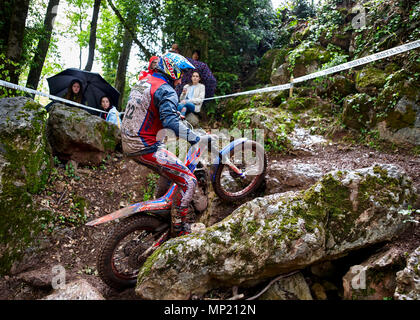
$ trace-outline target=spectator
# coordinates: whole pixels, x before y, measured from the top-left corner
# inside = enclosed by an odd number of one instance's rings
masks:
[[[180,103],[178,106],[178,110],[184,117],[188,113],[192,112],[199,113],[205,96],[205,86],[200,83],[201,77],[198,71],[193,71],[191,78],[191,83],[184,86],[182,93],[180,97]]]
[[[84,97],[83,96],[82,84],[79,80],[75,79],[71,81],[66,93],[63,98],[81,104],[83,104]]]
[[[63,98],[67,100],[73,101],[80,104],[84,104],[85,101],[83,95],[83,90],[82,84],[79,80],[75,79],[71,81]],[[45,107],[48,113],[53,103],[58,102],[53,100],[53,101],[46,105]],[[64,103],[65,105],[74,107],[72,104]]]
[[[120,121],[119,114],[115,106],[112,106],[109,97],[105,96],[103,96],[100,101],[101,106],[108,114],[103,113],[103,118],[107,121],[112,123],[116,125],[120,128]]]
[[[193,58],[191,59],[198,61],[200,57],[200,51],[198,50],[194,50],[191,57]]]
[[[158,60],[158,57],[156,56],[152,56],[149,60],[148,71],[142,71],[139,77],[139,80],[143,79],[148,75],[154,74]]]
[[[179,54],[180,52],[178,44],[174,43],[169,51],[170,52],[178,53]]]
[[[199,59],[200,58],[199,54],[201,53],[197,50],[194,50],[193,55],[194,58],[185,58],[196,68],[195,70],[199,72],[201,76],[201,81],[205,87],[205,98],[209,98],[214,96],[215,91],[217,84],[216,80],[210,69],[206,63],[193,59],[195,58]],[[192,82],[191,81],[193,70],[187,70],[183,75],[181,84],[176,87],[176,91],[179,97],[185,85]]]

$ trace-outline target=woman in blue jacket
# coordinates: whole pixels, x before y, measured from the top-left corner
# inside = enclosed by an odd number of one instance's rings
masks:
[[[120,129],[120,121],[119,114],[115,106],[112,106],[110,101],[109,97],[105,96],[103,96],[100,101],[101,106],[104,110],[104,111],[108,112],[108,113],[105,119],[107,121],[113,123],[119,127]]]

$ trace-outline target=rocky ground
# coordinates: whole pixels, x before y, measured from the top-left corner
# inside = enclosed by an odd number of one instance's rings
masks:
[[[79,167],[61,164],[56,161],[55,169],[45,190],[37,196],[37,201],[41,206],[54,212],[55,221],[46,227],[45,235],[40,239],[40,249],[30,248],[21,262],[14,265],[11,274],[0,279],[0,299],[12,299],[16,300],[39,299],[51,293],[52,267],[60,265],[66,269],[66,282],[78,279],[84,279],[94,287],[107,299],[138,299],[132,288],[119,293],[105,285],[97,275],[96,264],[96,251],[110,225],[105,225],[93,228],[84,226],[85,222],[114,211],[130,203],[142,201],[151,197],[156,176],[151,170],[144,168],[116,153],[111,155],[98,167]],[[415,187],[420,191],[420,157],[411,155],[404,150],[395,150],[391,152],[381,152],[371,148],[335,142],[317,146],[310,154],[295,156],[291,155],[285,156],[274,154],[269,155],[268,179],[265,185],[265,193],[271,193],[302,188],[305,183],[282,183],[291,179],[282,179],[278,175],[276,181],[280,181],[282,187],[275,189],[271,180],[277,174],[274,169],[280,165],[286,168],[300,167],[314,168],[315,177],[335,169],[353,169],[366,167],[378,163],[390,163],[400,166],[412,177]],[[420,229],[418,225],[411,228],[388,246],[397,246],[400,250],[411,251],[420,245]],[[232,291],[211,292],[208,298],[230,298]],[[220,220],[231,212],[221,210],[216,220]],[[257,293],[250,290],[249,295]]]

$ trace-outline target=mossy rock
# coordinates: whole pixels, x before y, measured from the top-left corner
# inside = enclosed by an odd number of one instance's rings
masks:
[[[292,97],[287,100],[282,106],[283,108],[295,113],[298,113],[302,111],[312,107],[316,104],[316,100],[315,98],[305,97]]]
[[[238,96],[234,98],[229,98],[222,106],[223,112],[223,116],[224,118],[229,124],[232,123],[234,113],[238,111],[238,110],[245,109],[250,107],[251,97],[252,96],[246,95],[241,95],[243,96]]]
[[[291,74],[289,70],[289,66],[288,62],[283,64],[273,69],[270,78],[271,83],[275,85],[285,84],[290,82],[290,80]]]
[[[190,235],[169,240],[153,253],[140,270],[136,290],[143,299],[188,299],[194,294],[201,295],[212,289],[237,285],[245,286],[284,273],[305,268],[312,264],[341,257],[352,251],[389,240],[405,230],[404,216],[398,212],[415,201],[415,191],[409,178],[394,165],[376,165],[369,168],[330,172],[309,189],[301,192],[289,192],[257,198],[240,206],[222,221],[206,229],[203,233]]]
[[[362,93],[366,93],[372,95],[378,93],[383,86],[385,85],[388,74],[384,71],[380,69],[372,67],[367,67],[356,73],[356,88],[358,92]]]
[[[282,109],[278,108],[271,108],[261,107],[259,108],[255,108],[243,109],[236,112],[233,117],[233,127],[242,130],[252,128],[260,129],[264,130],[264,133],[266,149],[281,152],[287,152],[290,148],[290,139],[287,137],[294,129],[297,117]]]
[[[358,130],[362,128],[368,128],[372,127],[376,124],[376,120],[374,108],[374,99],[368,95],[363,93],[360,93],[349,96],[344,99],[343,110],[343,122],[347,127]]]
[[[408,127],[414,127],[417,119],[420,118],[420,106],[409,100],[405,97],[399,100],[399,101],[395,107],[387,116],[385,120],[387,124],[387,126],[393,129],[400,129]],[[420,127],[420,122],[417,126]]]
[[[340,75],[337,75],[333,77],[328,82],[327,93],[330,98],[340,99],[353,93],[354,93],[355,89],[355,85],[353,81],[344,76]]]
[[[323,116],[331,114],[332,105],[331,103],[320,98],[316,96],[312,97],[308,97],[306,96],[302,97],[298,95],[297,97],[293,97],[282,103],[281,108],[289,111],[296,115],[297,117],[307,110],[314,114]],[[304,93],[311,88],[298,88],[307,90],[301,91]]]
[[[300,42],[304,40],[309,36],[310,32],[310,26],[306,26],[306,27],[301,28],[294,32],[291,37],[290,42],[292,44],[298,42]]]
[[[267,108],[276,107],[286,100],[289,92],[285,90],[281,91],[277,91],[262,93],[251,95],[243,95],[233,98],[229,99],[220,106],[223,111],[223,117],[230,126],[234,121],[234,115],[237,111],[245,109],[254,108]]]
[[[321,65],[331,60],[331,53],[321,46],[316,46],[312,47],[303,49],[299,47],[290,53],[288,57],[289,69],[295,78],[315,72]]]
[[[85,111],[80,109],[59,104],[54,104],[50,110],[48,121],[48,138],[55,154],[62,160],[73,160],[81,164],[88,165],[99,165],[105,158],[108,153],[114,152],[121,139],[121,133],[119,127]]]
[[[405,70],[401,70],[388,77],[384,88],[379,95],[375,103],[375,108],[378,115],[378,121],[386,121],[387,127],[394,129],[399,129],[407,127],[418,127],[420,124],[416,125],[420,116],[418,110],[420,103],[420,83],[409,77],[409,75]]]
[[[47,114],[44,107],[28,98],[18,97],[0,99],[0,229],[0,273],[8,272],[13,263],[21,257],[25,249],[32,244],[34,240],[51,218],[49,212],[40,210],[33,204],[32,195],[38,193],[44,188],[49,176],[52,164],[51,151],[46,138],[46,122]]]
[[[267,51],[261,59],[259,67],[256,74],[256,78],[258,83],[265,84],[270,84],[270,77],[272,73],[272,70],[284,63],[287,52],[287,49],[272,49]]]

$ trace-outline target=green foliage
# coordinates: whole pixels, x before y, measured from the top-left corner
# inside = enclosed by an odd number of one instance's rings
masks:
[[[215,72],[214,75],[217,80],[217,84],[216,95],[225,95],[231,93],[235,87],[239,84],[238,81],[239,77],[235,74],[224,72]]]
[[[115,15],[106,5],[106,1],[101,1],[101,20],[97,27],[97,48],[99,52],[99,56],[102,63],[103,75],[104,79],[110,83],[113,84],[115,80],[117,70],[119,55],[121,50],[123,33],[123,27]]]
[[[153,173],[149,173],[147,176],[146,181],[146,185],[145,189],[143,186],[142,190],[144,194],[143,197],[143,201],[147,201],[153,199],[154,193],[156,186],[157,181],[161,175]]]
[[[79,180],[80,178],[81,177],[77,176],[76,171],[74,167],[71,162],[67,162],[65,166],[65,176],[72,179]]]
[[[245,0],[231,1],[223,0],[216,3],[210,0],[202,1],[198,3],[190,0],[175,1],[169,0],[165,1],[164,12],[165,21],[162,29],[165,34],[164,47],[169,47],[173,42],[177,42],[180,46],[183,54],[190,55],[192,50],[197,48],[201,49],[201,60],[207,62],[213,72],[225,72],[239,75],[258,63],[258,59],[263,53],[260,48],[267,48],[272,38],[271,27],[271,21],[274,16],[270,1]]]
[[[331,52],[331,59],[326,63],[322,65],[321,70],[333,67],[347,62],[349,57],[349,55],[345,54],[344,53],[341,49],[336,46],[329,44],[327,48],[327,51]]]
[[[0,79],[4,81],[10,82],[10,76],[9,71],[6,66],[8,64],[13,65],[18,68],[21,64],[14,62],[11,60],[6,58],[6,56],[4,53],[0,53]],[[17,96],[21,96],[25,93],[1,86],[0,87],[0,98]]]
[[[88,216],[88,212],[86,209],[88,205],[88,201],[84,198],[76,194],[72,194],[67,201],[70,205],[70,212],[62,213],[58,214],[54,216],[54,224],[64,225],[69,226],[80,226],[86,223]]]
[[[81,55],[82,49],[88,46],[89,40],[89,29],[88,10],[93,4],[93,0],[67,0],[67,2],[70,6],[66,11],[66,16],[70,23],[65,32],[66,35],[70,37],[75,37],[77,42],[79,46],[80,53],[79,58],[79,68],[82,69],[81,60]]]

